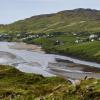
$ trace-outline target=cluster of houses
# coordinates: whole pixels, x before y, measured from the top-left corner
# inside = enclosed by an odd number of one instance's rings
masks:
[[[7,40],[7,39],[11,39],[12,37],[12,36],[5,33],[6,34],[0,34],[0,41]]]
[[[0,34],[0,41],[6,41],[7,39],[7,41],[11,40],[11,37],[13,39],[14,38],[18,39],[20,41],[26,41],[38,38],[51,38],[55,36],[55,34],[44,34],[40,33],[36,34],[28,33],[22,33],[14,34],[10,34],[2,33],[4,34]],[[55,45],[60,45],[64,44],[63,41],[57,40],[55,40]],[[56,35],[57,35],[57,34],[56,33]]]
[[[17,37],[21,37],[21,40],[33,39],[38,38],[48,38],[53,37],[53,35],[45,34],[29,34],[25,35],[24,33],[24,36],[22,36],[19,34],[17,34]]]
[[[89,36],[89,40],[91,41],[100,40],[100,35],[97,35],[93,34]]]
[[[0,34],[0,41],[6,40],[10,40],[11,38],[15,38],[21,40],[19,41],[30,40],[28,39],[32,40],[30,39],[43,38],[50,38],[54,37],[58,34],[60,33],[48,34],[40,33],[36,34],[30,33],[24,33],[12,34],[8,35],[10,34],[2,33],[4,34]],[[85,38],[83,38],[77,37],[79,36],[75,33],[73,34],[76,38],[75,43],[81,43],[85,42],[90,41],[92,42],[96,40],[100,41],[100,34],[92,34]],[[63,45],[64,44],[63,41],[57,40],[55,40],[55,44],[58,45]]]
[[[80,39],[78,36],[77,39],[76,38],[75,43],[80,43],[90,41],[92,42],[96,40],[100,41],[100,35],[92,34],[88,37],[83,39]]]
[[[10,37],[8,34],[0,34],[0,38],[5,38]]]
[[[40,33],[38,34],[26,33],[22,33],[14,34],[10,34],[2,33],[4,34],[0,34],[0,40],[3,40],[11,38],[17,38],[23,41],[24,40],[31,39],[44,37],[45,38],[49,38],[55,36],[51,34],[44,34]]]

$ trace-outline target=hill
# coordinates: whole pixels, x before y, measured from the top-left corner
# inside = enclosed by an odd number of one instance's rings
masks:
[[[25,20],[20,20],[11,24],[7,25],[3,26],[5,25],[0,25],[0,32],[14,33],[17,32],[17,33],[22,32],[27,32],[38,33],[42,32],[46,33],[53,32],[84,32],[82,31],[95,32],[100,31],[100,11],[98,10],[90,9],[86,9],[78,8],[80,9],[68,10],[62,11],[57,13],[49,14],[40,15],[31,17],[32,18],[23,19]]]

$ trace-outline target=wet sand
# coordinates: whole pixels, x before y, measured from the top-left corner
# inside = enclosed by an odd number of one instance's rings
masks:
[[[97,68],[84,65],[72,63],[67,62],[69,63],[65,62],[67,63],[58,62],[56,63],[49,63],[48,69],[50,70],[48,71],[54,74],[58,75],[67,79],[67,78],[74,79],[84,79],[85,76],[90,77],[96,78],[100,78],[100,68]]]
[[[93,67],[85,65],[79,64],[72,64],[74,63],[70,64],[69,63],[68,67],[75,68],[77,68],[78,71],[80,69],[84,72],[89,72],[100,73],[100,68]]]
[[[34,45],[30,44],[22,43],[23,42],[16,43],[15,41],[15,43],[11,45],[7,45],[12,49],[21,50],[26,50],[35,52],[46,53],[42,50],[41,46]]]
[[[64,63],[62,59],[60,62],[56,61],[58,62],[58,66],[65,66],[65,67],[70,69],[73,70],[79,70],[85,72],[89,72],[100,73],[100,68],[99,68],[92,66],[85,65],[72,62],[68,61],[65,62],[64,60]],[[57,65],[56,62],[55,65]]]
[[[62,77],[66,79],[70,79],[75,80],[83,79],[87,76],[89,78],[95,78],[100,79],[100,74],[98,73],[81,73],[77,72],[79,73],[75,72],[72,72],[64,70],[56,69],[54,69],[50,68],[49,72]]]

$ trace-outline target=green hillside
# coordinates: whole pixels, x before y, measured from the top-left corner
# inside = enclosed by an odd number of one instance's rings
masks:
[[[78,84],[75,86],[70,83],[70,82],[59,77],[44,77],[41,75],[32,74],[28,74],[21,72],[13,67],[9,66],[6,66],[0,65],[0,100],[99,100],[100,98],[100,80],[98,79],[89,79],[81,80],[80,84]]]
[[[14,33],[17,32],[28,32],[37,33],[42,32],[46,33],[51,32],[80,32],[84,31],[95,32],[100,31],[100,12],[99,10],[85,9],[79,8],[81,9],[68,10],[62,11],[57,13],[51,14],[40,15],[31,17],[32,18],[26,18],[28,19],[18,21],[11,24],[5,26],[1,25],[0,28],[0,32]]]

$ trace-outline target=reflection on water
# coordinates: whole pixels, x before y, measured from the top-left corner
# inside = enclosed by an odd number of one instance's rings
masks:
[[[77,67],[71,68],[67,66],[69,66],[67,62],[65,64],[60,62],[56,62],[55,58],[56,59],[62,59],[71,61],[74,62],[70,64],[76,63],[88,65],[95,67],[100,67],[100,64],[89,62],[82,61],[75,59],[73,59],[69,57],[62,56],[51,54],[45,54],[42,50],[41,52],[41,48],[37,46],[24,44],[25,43],[14,43],[4,42],[0,42],[0,64],[6,64],[13,65],[20,70],[24,72],[33,73],[41,74],[45,76],[53,76],[53,74],[59,75],[58,74],[61,76],[61,75],[65,77],[66,76],[70,75],[71,77],[75,75],[76,74],[77,74],[81,73],[83,75],[81,75],[82,77],[85,76],[86,73],[90,74],[92,72],[88,72],[90,71],[84,73],[82,69],[78,67],[79,69],[76,69]],[[54,64],[55,62],[56,66],[54,68]],[[73,71],[75,74],[71,74]],[[52,65],[49,64],[52,63]]]

